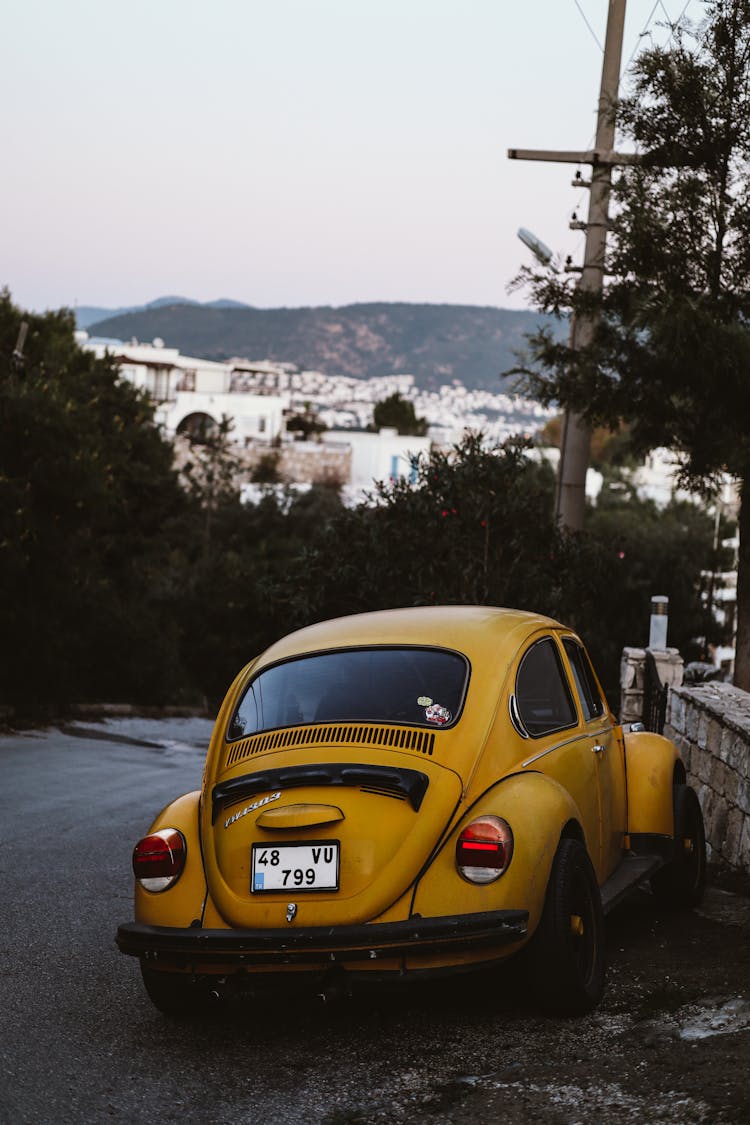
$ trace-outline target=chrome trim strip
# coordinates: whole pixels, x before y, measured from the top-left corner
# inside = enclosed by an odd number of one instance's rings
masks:
[[[614,728],[608,725],[596,731],[588,731],[584,733],[580,733],[573,737],[560,741],[525,760],[521,763],[522,769],[536,762],[551,753],[563,747],[584,739],[596,738],[603,733],[613,732]]]
[[[511,722],[517,733],[524,739],[528,739],[530,736],[523,726],[518,709],[515,693],[512,693],[509,698],[509,710]]]

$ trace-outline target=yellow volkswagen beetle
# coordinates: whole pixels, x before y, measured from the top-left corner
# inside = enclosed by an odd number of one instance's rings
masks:
[[[609,710],[582,643],[570,629],[539,615],[499,608],[450,606],[376,612],[315,624],[277,642],[242,671],[229,689],[214,727],[201,790],[180,797],[161,812],[134,850],[135,920],[118,928],[118,948],[139,958],[146,990],[158,1009],[185,1016],[232,989],[254,989],[282,975],[325,988],[329,982],[413,977],[478,968],[525,950],[530,986],[545,1009],[575,1015],[596,1006],[604,987],[603,914],[645,878],[668,904],[687,907],[700,901],[705,877],[705,844],[700,807],[674,744],[654,733],[623,731]]]

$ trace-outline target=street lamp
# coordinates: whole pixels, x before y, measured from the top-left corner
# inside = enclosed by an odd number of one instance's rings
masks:
[[[517,233],[518,238],[524,243],[541,265],[548,266],[552,263],[553,254],[552,250],[534,234],[526,228],[520,227]]]

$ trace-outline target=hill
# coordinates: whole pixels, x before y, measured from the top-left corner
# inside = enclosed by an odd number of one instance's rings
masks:
[[[261,309],[217,301],[210,305],[154,302],[149,307],[89,323],[88,332],[101,336],[146,341],[159,337],[184,353],[218,360],[240,357],[293,363],[302,368],[361,378],[390,374],[411,373],[420,387],[436,387],[458,379],[468,387],[498,390],[500,373],[512,367],[528,333],[539,324],[540,315],[527,311],[473,306],[390,303],[356,304],[337,308],[323,307]]]
[[[200,302],[180,296],[168,296],[159,298],[144,305],[124,307],[113,309],[95,306],[80,306],[75,308],[76,324],[79,329],[88,330],[90,326],[105,319],[109,319],[155,309],[164,306],[180,305],[193,307],[238,308],[249,308],[243,303],[224,298],[209,302],[202,306]]]

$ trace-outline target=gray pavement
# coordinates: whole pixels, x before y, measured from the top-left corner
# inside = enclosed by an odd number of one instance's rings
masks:
[[[176,795],[199,785],[210,727],[204,720],[125,720],[0,736],[0,883],[3,906],[0,983],[0,1123],[104,1122],[309,1123],[313,1125],[369,1125],[376,1122],[592,1122],[744,1122],[750,1118],[746,1076],[750,1045],[750,904],[747,899],[714,887],[701,911],[682,917],[660,916],[645,893],[608,919],[609,989],[600,1010],[583,1020],[547,1020],[529,1009],[514,970],[471,981],[384,992],[329,1006],[310,998],[239,1002],[204,1024],[182,1026],[166,1022],[146,1000],[135,961],[119,954],[113,942],[117,924],[131,917],[130,852],[156,811]]]

